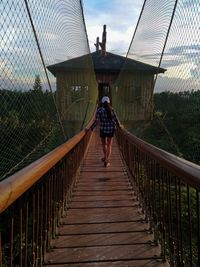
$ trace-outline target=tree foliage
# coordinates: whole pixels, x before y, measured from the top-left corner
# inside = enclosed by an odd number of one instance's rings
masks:
[[[48,91],[43,91],[39,75],[36,76],[33,88],[28,91],[22,91],[18,90],[12,91],[4,89],[0,90],[0,107],[1,105],[0,114],[0,161],[0,179],[5,178],[7,174],[9,175],[29,164],[51,150],[64,141],[57,118],[55,106],[52,93]]]
[[[198,164],[200,163],[200,91],[195,91],[187,91],[174,93],[170,92],[163,92],[154,94],[154,116],[151,122],[141,122],[131,127],[130,126],[130,130],[141,138],[158,147]]]

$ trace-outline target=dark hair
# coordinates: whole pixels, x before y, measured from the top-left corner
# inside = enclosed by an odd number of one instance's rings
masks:
[[[103,105],[104,109],[105,108],[107,115],[110,120],[112,120],[113,114],[112,108],[110,104],[108,102],[104,102]]]

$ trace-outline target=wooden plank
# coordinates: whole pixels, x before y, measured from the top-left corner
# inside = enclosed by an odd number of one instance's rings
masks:
[[[92,180],[96,180],[102,178],[102,179],[109,178],[110,181],[117,179],[119,180],[117,181],[124,180],[128,181],[127,173],[125,171],[123,172],[115,173],[109,172],[108,173],[107,168],[103,168],[101,172],[97,172],[94,168],[94,170],[90,172],[81,172],[81,178],[80,176],[79,180],[84,181],[88,179]]]
[[[98,191],[100,190],[88,192],[84,191],[76,191],[76,190],[72,192],[73,196],[89,196],[87,195],[94,196],[116,196],[125,195],[132,196],[133,194],[132,190],[128,190],[129,189],[125,190],[110,190]]]
[[[109,223],[83,224],[78,223],[74,224],[70,224],[64,223],[59,229],[59,235],[63,235],[68,234],[72,235],[72,234],[76,235],[87,234],[92,234],[97,233],[95,234],[106,233],[118,233],[134,232],[143,231],[148,233],[149,228],[149,224],[147,223],[143,220],[139,221],[135,221],[111,222]]]
[[[128,185],[115,185],[109,186],[111,185],[106,185],[103,183],[104,184],[96,185],[92,184],[89,186],[79,186],[81,185],[77,186],[77,184],[74,189],[77,192],[82,192],[86,191],[86,192],[90,191],[88,192],[95,191],[107,191],[112,190],[110,191],[118,190],[116,191],[124,190],[122,191],[132,190],[132,188]]]
[[[74,194],[73,195],[73,200],[76,201],[106,201],[110,201],[127,200],[134,200],[134,196],[133,196],[130,194],[122,194],[118,195],[116,194],[108,195],[102,194],[88,195],[84,195],[78,194],[80,195]]]
[[[73,209],[74,208],[89,208],[110,207],[135,207],[139,204],[138,203],[134,203],[132,200],[128,200],[112,201],[106,201],[104,200],[100,201],[101,200],[93,202],[79,201],[72,201],[69,205],[68,207]]]
[[[65,219],[65,223],[71,223],[76,222],[80,223],[84,223],[109,222],[113,222],[117,221],[118,222],[126,220],[127,221],[132,221],[134,217],[135,218],[139,219],[143,219],[143,215],[138,214],[138,210],[133,208],[134,207],[130,207],[122,208],[124,207],[122,207],[116,208],[99,208],[81,209],[69,209],[67,212],[66,218]]]
[[[73,263],[103,261],[129,260],[133,259],[138,260],[150,259],[155,258],[160,258],[160,250],[158,246],[152,246],[149,244],[142,244],[138,245],[127,245],[105,246],[97,246],[81,248],[80,247],[74,248],[63,248],[55,249],[47,254],[45,258],[46,262],[50,261],[52,263],[60,263],[58,264],[66,263],[70,264]]]
[[[104,233],[96,234],[98,233],[90,234],[80,234],[77,239],[77,235],[62,235],[58,236],[58,239],[54,240],[52,243],[52,247],[55,248],[63,248],[84,247],[100,246],[123,245],[130,245],[143,244],[147,244],[151,242],[153,242],[153,235],[149,234],[148,234],[144,231],[140,231],[136,232],[129,232],[119,233],[121,232],[113,233]]]
[[[163,262],[159,260],[153,259],[149,259],[151,260],[138,260],[116,261],[102,262],[84,263],[76,263],[64,264],[63,262],[62,267],[70,267],[68,266],[75,267],[169,267],[169,265],[167,262]],[[49,267],[61,267],[61,265],[54,264],[49,265],[47,264],[42,266]]]
[[[94,186],[101,186],[103,185],[104,187],[109,186],[130,186],[132,187],[129,181],[127,180],[122,180],[121,178],[115,179],[110,180],[112,179],[105,177],[106,178],[102,177],[103,178],[93,179],[92,184],[90,180],[86,180],[85,178],[84,182],[82,178],[82,180],[78,180],[75,186],[75,187],[84,188],[86,187],[87,188]]]
[[[95,172],[102,172],[102,168],[104,172],[109,173],[109,172],[116,173],[123,173],[124,171],[124,169],[120,166],[113,166],[111,161],[111,166],[107,167],[102,166],[104,165],[100,166],[94,166],[95,168]],[[94,170],[92,166],[88,166],[86,169],[86,167],[82,170],[80,171],[90,172],[94,172]]]

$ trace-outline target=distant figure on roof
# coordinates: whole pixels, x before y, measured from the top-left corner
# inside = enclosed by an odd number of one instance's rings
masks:
[[[115,112],[110,103],[110,99],[108,96],[104,96],[101,100],[101,106],[97,109],[95,121],[91,128],[92,131],[97,125],[98,124],[100,124],[100,136],[102,143],[103,153],[104,157],[101,159],[104,163],[104,167],[110,166],[110,161],[109,161],[111,153],[112,147],[112,142],[114,135],[117,126],[120,127],[120,124]]]

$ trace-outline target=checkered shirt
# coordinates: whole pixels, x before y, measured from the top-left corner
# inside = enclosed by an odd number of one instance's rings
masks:
[[[99,122],[100,126],[100,130],[104,133],[108,133],[107,134],[113,133],[116,128],[117,125],[119,125],[119,122],[114,110],[112,108],[112,119],[109,119],[109,118],[106,111],[104,107],[101,107],[97,109],[95,121],[91,128],[92,130],[96,127]]]

